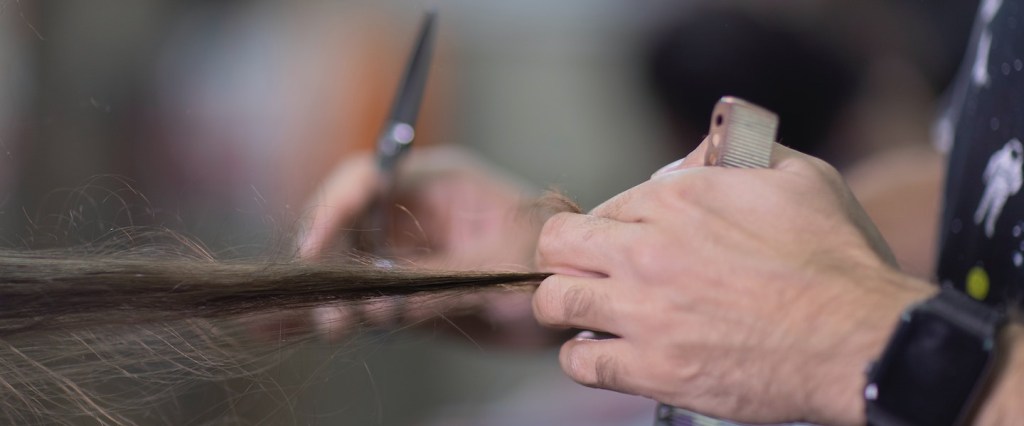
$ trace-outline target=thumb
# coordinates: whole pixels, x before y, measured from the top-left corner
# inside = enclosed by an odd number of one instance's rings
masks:
[[[373,156],[368,154],[360,154],[341,163],[314,193],[314,197],[307,210],[305,222],[301,228],[297,241],[300,258],[309,259],[317,257],[325,248],[333,235],[343,226],[354,221],[368,207],[376,193],[380,178]]]

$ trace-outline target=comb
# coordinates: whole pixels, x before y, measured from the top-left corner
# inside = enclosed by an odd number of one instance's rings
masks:
[[[709,133],[710,145],[706,152],[705,165],[743,168],[769,168],[771,163],[771,154],[779,122],[778,114],[738,98],[727,96],[720,99],[713,110]]]
[[[739,168],[769,168],[771,164],[771,155],[779,122],[778,114],[738,98],[727,96],[720,99],[713,110],[709,132],[709,145],[705,154],[705,165]],[[701,425],[728,426],[741,424],[716,419],[687,410],[659,403],[656,414],[655,426],[690,426]]]

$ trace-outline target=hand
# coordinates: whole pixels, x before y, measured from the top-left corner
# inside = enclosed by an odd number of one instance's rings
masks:
[[[878,356],[895,325],[899,314],[910,302],[924,298],[932,291],[929,285],[899,273],[886,246],[835,170],[822,161],[776,145],[772,169],[734,169],[702,167],[704,143],[680,164],[667,167],[648,180],[602,204],[588,215],[562,214],[551,217],[542,230],[537,253],[540,270],[555,272],[536,291],[533,302],[537,320],[543,324],[613,333],[617,338],[598,340],[586,331],[563,345],[560,356],[563,369],[579,383],[640,395],[710,415],[751,422],[802,420],[826,423],[863,423],[863,372],[869,361]]]
[[[389,238],[391,251],[404,254],[417,265],[431,268],[468,269],[521,267],[531,263],[535,233],[522,233],[523,227],[537,227],[537,223],[530,223],[523,209],[532,191],[524,185],[502,175],[484,162],[463,150],[449,147],[416,150],[402,164],[395,190],[397,195],[393,213],[396,222]],[[369,153],[345,160],[315,193],[315,198],[306,214],[308,220],[299,239],[299,256],[311,260],[320,257],[327,251],[333,238],[346,228],[350,228],[367,210],[377,194],[381,178],[374,158]],[[373,232],[373,230],[357,230],[354,232]]]
[[[396,188],[395,224],[389,239],[389,250],[402,261],[418,268],[452,270],[531,270],[536,238],[543,220],[534,217],[528,206],[533,191],[496,171],[484,162],[465,151],[452,148],[417,149],[402,163]],[[473,338],[496,337],[503,343],[519,344],[532,339],[534,335],[551,336],[548,332],[539,333],[532,319],[529,293],[488,292],[458,298],[414,297],[399,303],[381,302],[357,311],[346,307],[324,307],[314,311],[314,320],[322,330],[335,338],[342,337],[353,322],[362,320],[375,325],[393,324],[396,317],[402,317],[405,322],[414,323],[437,317],[442,313],[466,311],[474,315],[473,321],[460,323],[459,327],[473,334],[470,329],[478,325],[487,330]],[[380,176],[374,158],[368,154],[348,159],[342,163],[317,192],[308,215],[309,219],[298,242],[300,256],[311,261],[324,257],[334,238],[347,229],[351,232],[373,232],[373,230],[350,230],[376,197]]]

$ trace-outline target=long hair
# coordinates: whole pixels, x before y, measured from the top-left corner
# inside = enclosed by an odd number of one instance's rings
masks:
[[[534,286],[548,275],[536,272],[427,271],[410,266],[380,267],[370,258],[352,253],[311,263],[292,259],[217,260],[195,242],[169,231],[136,235],[124,230],[125,239],[88,248],[33,250],[0,250],[0,424],[74,423],[83,418],[91,422],[133,424],[132,415],[173,394],[183,385],[199,381],[251,376],[271,365],[287,347],[312,337],[309,327],[281,332],[289,337],[285,344],[263,345],[251,338],[251,327],[271,315],[329,305],[356,306],[399,296],[420,295],[441,298],[483,290]],[[546,217],[556,211],[579,211],[567,198],[549,194],[532,205]]]
[[[271,365],[266,358],[278,359],[281,351],[313,336],[314,328],[283,330],[288,342],[268,345],[253,341],[248,325],[269,320],[264,316],[326,305],[353,305],[405,295],[433,295],[439,298],[491,288],[537,284],[546,273],[480,272],[440,272],[405,269],[385,269],[359,263],[321,263],[237,261],[223,262],[188,259],[155,259],[131,255],[102,255],[75,257],[33,252],[4,252],[0,254],[0,373],[0,422],[16,424],[46,423],[85,415],[106,423],[131,423],[130,415],[175,392],[175,387],[198,381],[250,376]]]
[[[195,319],[237,318],[255,314],[306,308],[330,304],[354,304],[387,297],[455,291],[470,291],[501,286],[538,283],[547,274],[537,273],[481,272],[441,272],[399,268],[383,268],[362,263],[326,263],[235,261],[205,261],[190,259],[155,259],[126,255],[107,255],[72,257],[56,256],[52,253],[20,252],[0,252],[0,338],[11,338],[23,334],[56,331],[72,331],[100,326],[134,325]]]

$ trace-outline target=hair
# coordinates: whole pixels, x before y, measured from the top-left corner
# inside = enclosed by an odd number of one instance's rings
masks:
[[[534,286],[548,275],[536,272],[429,271],[412,267],[380,267],[367,256],[349,253],[342,258],[309,262],[293,259],[217,260],[198,244],[170,231],[132,233],[124,230],[125,239],[86,248],[37,250],[0,250],[0,422],[19,424],[88,421],[120,424],[135,423],[137,415],[191,382],[253,376],[280,358],[280,352],[315,335],[315,327],[281,330],[283,338],[273,346],[253,340],[251,327],[271,315],[329,305],[357,306],[398,296],[425,295],[441,298],[483,290]],[[534,203],[534,211],[579,211],[567,198],[549,195]]]
[[[87,416],[109,423],[134,423],[129,416],[173,394],[176,387],[200,381],[250,376],[271,365],[266,358],[315,335],[315,328],[282,330],[288,344],[269,345],[254,341],[246,325],[269,320],[266,315],[327,305],[353,305],[400,296],[429,294],[442,297],[496,287],[534,285],[547,275],[540,273],[484,272],[438,272],[409,269],[386,269],[360,263],[331,264],[325,263],[234,261],[225,262],[193,259],[161,259],[129,254],[74,256],[42,252],[5,252],[0,255],[0,402],[3,406],[0,422],[24,424]]]
[[[156,323],[192,319],[222,319],[276,311],[309,308],[326,304],[357,303],[388,297],[451,291],[470,291],[506,285],[536,284],[547,275],[540,273],[465,272],[439,272],[397,268],[385,268],[359,263],[306,263],[298,262],[208,261],[189,259],[155,259],[130,255],[100,255],[76,257],[55,256],[51,253],[21,252],[0,253],[0,338],[10,338],[21,334],[59,330],[68,331],[100,326]]]

